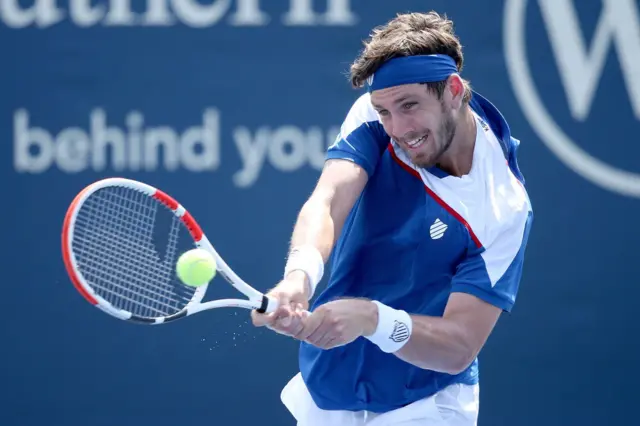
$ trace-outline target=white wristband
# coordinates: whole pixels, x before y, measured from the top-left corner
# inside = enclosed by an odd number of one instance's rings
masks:
[[[291,272],[295,270],[302,270],[306,275],[310,285],[310,289],[309,300],[312,297],[318,284],[323,277],[324,269],[324,261],[319,251],[314,246],[306,245],[292,248],[287,261],[284,274],[285,277]]]
[[[383,352],[390,353],[395,352],[402,348],[408,341],[412,332],[412,320],[409,314],[402,310],[397,310],[377,301],[372,302],[378,306],[378,323],[375,332],[370,336],[365,337],[380,348]]]

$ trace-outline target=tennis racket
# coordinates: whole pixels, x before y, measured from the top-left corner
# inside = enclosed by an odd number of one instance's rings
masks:
[[[214,248],[196,221],[182,205],[165,193],[149,185],[133,180],[118,178],[108,178],[89,185],[76,196],[67,210],[62,231],[62,253],[66,270],[74,286],[88,302],[116,318],[143,324],[162,324],[206,310],[227,307],[253,309],[266,314],[275,310],[279,302],[258,291],[245,282],[231,269]],[[215,258],[218,274],[247,298],[225,299],[201,302],[210,284],[194,287],[184,285],[176,275],[175,264],[181,253],[197,247],[206,250]]]

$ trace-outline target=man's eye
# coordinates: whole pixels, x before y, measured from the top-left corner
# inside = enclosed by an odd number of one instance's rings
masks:
[[[403,108],[406,109],[410,109],[418,103],[414,102],[408,102],[404,104],[403,103]]]
[[[387,116],[389,114],[387,110],[382,110],[378,111],[378,113],[380,116]]]

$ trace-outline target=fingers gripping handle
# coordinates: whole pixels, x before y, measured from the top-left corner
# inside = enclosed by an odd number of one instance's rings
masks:
[[[255,311],[261,314],[274,312],[280,305],[279,301],[277,299],[264,295],[263,295],[260,307]],[[307,310],[301,311],[307,316],[311,314],[311,312]]]
[[[274,298],[264,295],[263,294],[261,305],[256,311],[262,314],[266,313],[270,313],[274,311],[278,308],[279,304],[278,300]]]

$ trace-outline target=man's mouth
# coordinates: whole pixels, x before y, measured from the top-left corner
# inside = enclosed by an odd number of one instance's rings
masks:
[[[422,137],[406,142],[407,146],[412,149],[416,149],[423,145],[426,139],[427,139],[427,135],[422,136]]]

